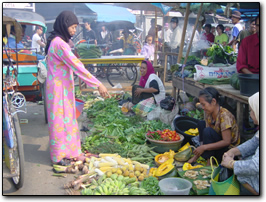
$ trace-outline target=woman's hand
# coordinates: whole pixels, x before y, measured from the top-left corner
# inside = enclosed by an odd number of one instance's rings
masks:
[[[98,87],[98,90],[100,94],[102,97],[106,97],[110,98],[111,97],[107,90],[107,89],[103,84],[99,84],[101,85]]]
[[[137,96],[141,96],[140,95],[143,91],[143,89],[141,88],[137,88],[135,91],[135,95]]]
[[[197,147],[193,152],[195,155],[200,156],[201,156],[204,151],[206,150],[205,145],[200,145],[202,146]]]
[[[233,169],[232,164],[234,160],[233,157],[227,156],[229,155],[224,155],[222,160],[221,165],[227,168],[232,169]]]

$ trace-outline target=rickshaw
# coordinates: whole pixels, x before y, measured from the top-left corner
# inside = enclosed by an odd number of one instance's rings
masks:
[[[27,101],[31,101],[34,102],[39,101],[43,101],[44,104],[45,120],[47,124],[46,103],[44,90],[45,82],[41,83],[38,79],[39,74],[41,69],[46,68],[46,63],[43,55],[41,61],[38,57],[42,57],[37,53],[37,49],[27,48],[9,48],[7,41],[7,51],[10,58],[16,61],[17,71],[17,83],[18,81],[17,89],[25,96]],[[43,33],[45,33],[47,29],[44,17],[36,13],[28,11],[16,9],[9,9],[3,8],[3,16],[10,17],[15,19],[22,25],[26,25],[28,29],[33,27],[31,26],[41,26],[43,29]],[[7,59],[7,54],[3,54],[3,59]],[[4,67],[2,72],[6,72],[6,67]]]
[[[10,58],[4,45],[6,43],[6,39],[10,34],[10,29],[12,25],[16,31],[16,38],[17,42],[21,39],[21,35],[22,31],[21,25],[13,18],[3,16],[3,55],[6,55],[7,59],[3,59],[3,69],[6,69],[3,72],[3,106],[2,110],[3,114],[3,134],[2,139],[3,159],[5,162],[6,167],[3,167],[3,178],[11,178],[14,185],[17,189],[22,188],[24,181],[24,154],[22,138],[21,133],[20,126],[17,114],[19,112],[26,112],[26,109],[22,108],[26,106],[26,100],[23,94],[17,91],[17,69],[15,65],[16,62]],[[9,168],[7,173],[4,168]]]

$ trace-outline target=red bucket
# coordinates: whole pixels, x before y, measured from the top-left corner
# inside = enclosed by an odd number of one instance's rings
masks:
[[[75,98],[76,112],[76,119],[80,116],[83,110],[84,104],[85,102],[82,100]]]

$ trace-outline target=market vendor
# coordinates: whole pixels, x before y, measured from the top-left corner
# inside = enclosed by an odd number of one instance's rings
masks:
[[[222,24],[218,24],[220,25],[217,25],[216,29],[218,34],[219,35],[215,36],[214,43],[219,44],[223,44],[221,45],[226,46],[228,42],[229,39],[227,35],[224,31],[225,28],[224,27]]]
[[[197,162],[195,161],[201,156],[207,160],[207,165],[210,165],[210,157],[213,156],[220,162],[224,153],[229,149],[236,146],[240,144],[240,136],[238,128],[234,115],[225,108],[221,107],[223,99],[219,93],[215,88],[211,87],[207,87],[199,92],[199,100],[202,107],[205,113],[205,121],[199,121],[198,124],[199,136],[195,136],[199,141],[199,145],[194,145],[198,147],[193,151],[194,155],[188,162],[189,163]]]
[[[259,19],[259,15],[255,18],[256,24],[256,34],[253,34],[243,39],[239,48],[236,66],[237,70],[239,73],[250,74],[259,74],[260,70],[260,50],[259,31],[259,25],[260,27]]]
[[[163,84],[160,78],[156,75],[153,67],[151,63],[151,62],[143,60],[141,64],[140,70],[141,76],[140,80],[139,85],[134,85],[132,89],[132,104],[136,104],[142,100],[152,97],[154,97],[156,104],[159,104],[161,100],[165,99],[165,89]]]
[[[87,85],[97,89],[102,97],[110,96],[105,86],[86,70],[82,62],[73,54],[69,45],[68,44],[70,38],[75,34],[78,24],[78,20],[75,14],[70,11],[63,11],[57,17],[53,26],[53,30],[47,41],[47,45],[44,52],[47,54],[47,76],[46,93],[49,136],[50,154],[52,163],[56,164],[67,165],[70,163],[69,159],[77,157],[81,155],[81,144],[78,123],[76,117],[74,86],[73,72],[81,78]]]
[[[246,195],[252,193],[250,194],[259,195],[259,180],[260,182],[259,175],[260,160],[259,157],[259,144],[260,140],[259,135],[259,129],[254,136],[249,140],[245,142],[237,147],[231,149],[225,153],[224,152],[223,159],[221,165],[230,169],[233,169],[234,173],[237,177],[238,181],[240,182],[242,186],[240,189],[240,194]],[[249,104],[251,112],[250,111],[250,116],[253,120],[256,125],[259,125],[259,91],[249,98]],[[236,156],[241,156],[242,160],[234,160]]]

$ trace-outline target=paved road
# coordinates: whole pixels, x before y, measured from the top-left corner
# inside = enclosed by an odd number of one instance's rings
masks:
[[[61,178],[52,176],[53,173],[49,154],[48,135],[48,127],[45,123],[44,116],[44,109],[43,105],[38,105],[35,103],[27,102],[27,114],[19,113],[19,119],[28,119],[28,124],[21,124],[21,129],[24,148],[25,162],[25,180],[22,189],[16,190],[12,183],[11,179],[3,179],[3,184],[2,191],[3,195],[65,195],[66,193],[64,189],[62,188],[64,183],[71,181],[73,179],[73,175],[70,175],[66,178]],[[4,170],[6,165],[3,165]]]

